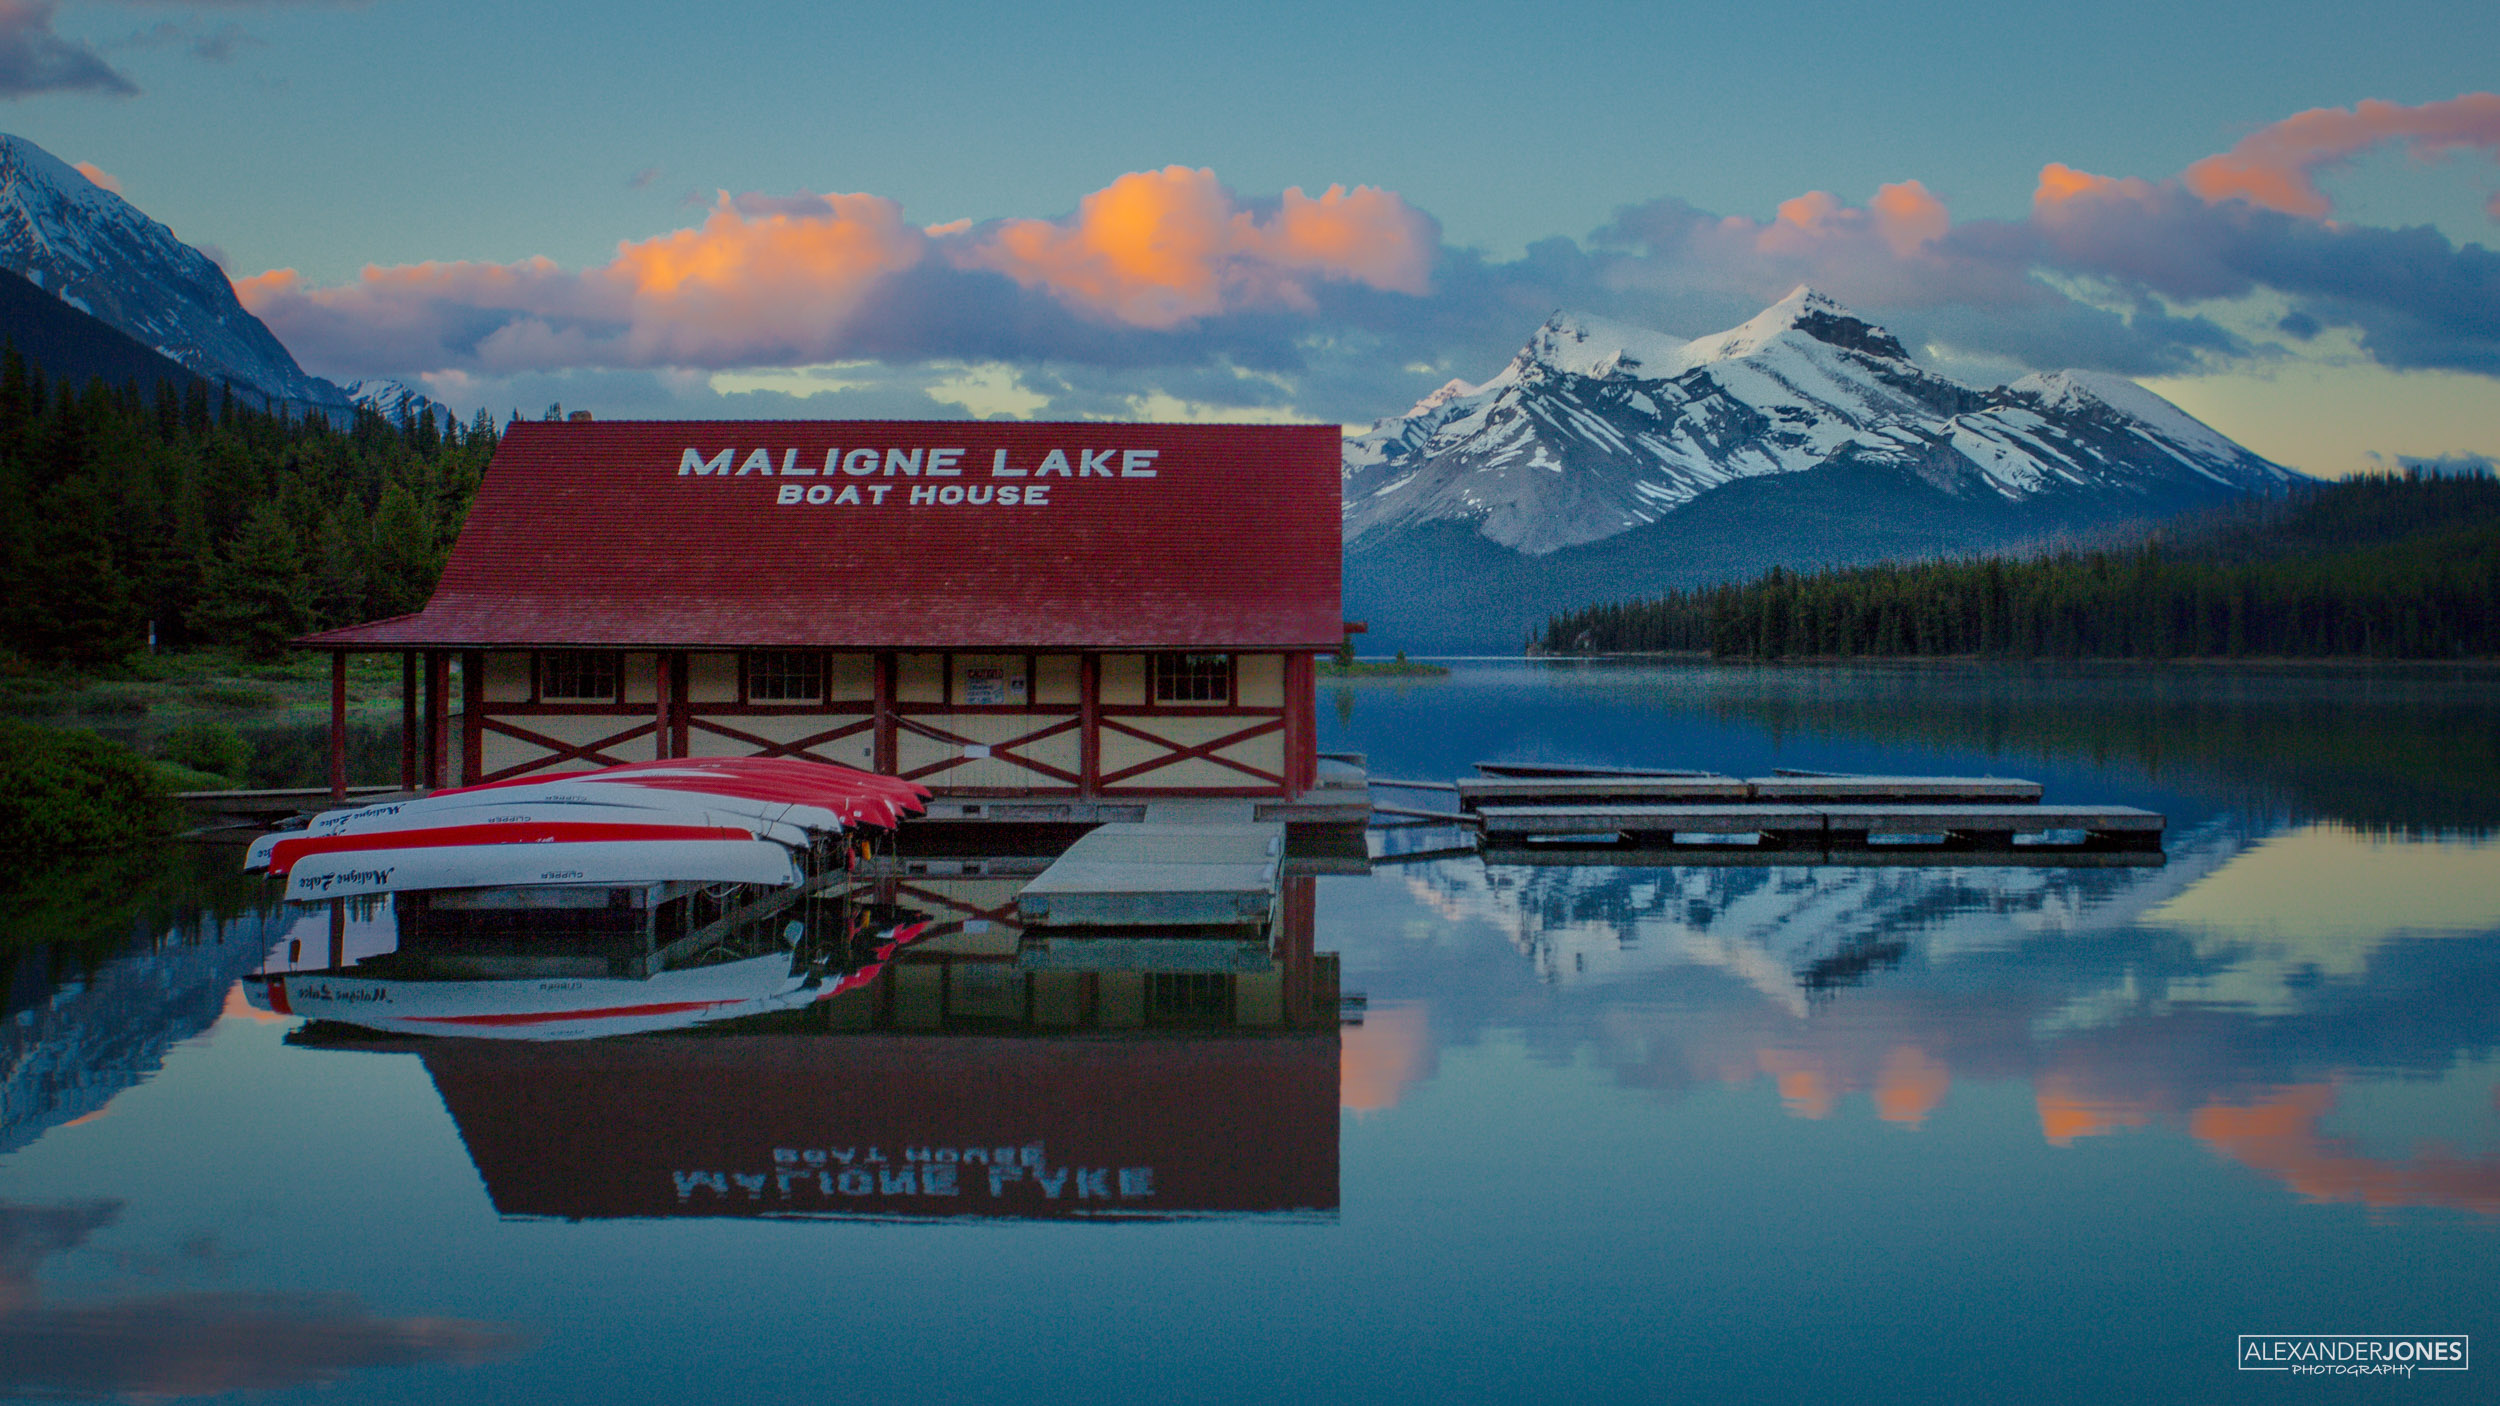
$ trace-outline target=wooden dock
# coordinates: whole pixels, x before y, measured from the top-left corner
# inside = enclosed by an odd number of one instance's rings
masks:
[[[1265,926],[1280,893],[1285,831],[1280,822],[1242,824],[1105,823],[1082,837],[1016,895],[1019,915],[1025,929],[1152,928],[1162,930]]]
[[[2159,864],[2166,821],[2160,814],[2125,805],[2044,805],[2040,783],[2019,778],[1840,774],[1781,770],[1767,776],[1739,777],[1701,772],[1479,764],[1481,775],[1440,784],[1375,781],[1374,787],[1454,791],[1455,810],[1380,806],[1393,825],[1422,826],[1445,823],[1476,835],[1478,850],[1503,862],[1753,864],[1814,863],[1878,865],[1946,862],[2031,866],[2077,864]]]

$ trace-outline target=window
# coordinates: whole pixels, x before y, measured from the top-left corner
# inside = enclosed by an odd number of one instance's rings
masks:
[[[747,698],[752,702],[771,702],[820,701],[825,695],[825,673],[823,656],[812,652],[760,652],[746,655]]]
[[[543,701],[616,701],[619,696],[619,656],[611,651],[548,651],[539,656],[539,693]]]
[[[1228,973],[1148,973],[1146,980],[1146,1017],[1150,1025],[1229,1025],[1233,1011],[1233,983]]]
[[[1233,656],[1226,654],[1156,654],[1153,667],[1154,701],[1229,703],[1232,693]]]

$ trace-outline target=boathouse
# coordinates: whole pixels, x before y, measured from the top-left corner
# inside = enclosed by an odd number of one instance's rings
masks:
[[[332,790],[343,791],[346,655],[392,651],[402,658],[403,786],[435,787],[676,756],[778,755],[831,761],[912,778],[951,798],[1055,798],[1076,804],[1153,797],[1258,797],[1289,804],[1316,783],[1313,658],[1340,643],[1339,433],[1335,427],[1011,422],[517,422],[507,429],[430,601],[421,612],[309,636],[300,645],[333,653]]]

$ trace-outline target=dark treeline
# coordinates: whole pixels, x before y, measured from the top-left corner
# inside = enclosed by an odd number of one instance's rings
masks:
[[[497,439],[484,411],[467,427],[429,412],[389,417],[362,409],[350,425],[259,410],[224,392],[160,383],[154,394],[105,383],[47,385],[42,372],[12,349],[0,354],[0,652],[42,662],[104,663],[145,643],[151,626],[165,646],[231,645],[265,655],[305,631],[418,609],[427,598]]]
[[[1753,582],[1669,593],[1660,599],[1599,606],[1551,619],[1539,644],[1552,653],[1705,652],[1717,658],[1981,656],[2006,658],[2355,657],[2418,659],[2500,655],[2500,482],[2488,477],[2441,477],[2365,475],[2243,505],[2168,528],[2134,549],[1882,566],[1792,574],[1777,569]]]

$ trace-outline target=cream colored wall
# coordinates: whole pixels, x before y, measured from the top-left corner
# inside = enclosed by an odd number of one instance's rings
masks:
[[[737,702],[739,695],[738,657],[733,653],[714,653],[689,654],[687,669],[687,699],[694,703]]]
[[[896,699],[901,702],[938,703],[944,702],[944,656],[940,654],[903,654],[897,656]]]
[[[622,656],[620,684],[623,704],[656,704],[656,676],[657,656],[651,653],[627,653]]]
[[[1281,707],[1284,703],[1284,656],[1272,654],[1244,654],[1235,656],[1236,688],[1239,705],[1247,707]]]
[[[1065,788],[1073,784],[1026,768],[1008,757],[973,758],[923,779],[938,791],[960,788]],[[917,718],[929,726],[970,739],[973,744],[994,746],[1058,721],[1045,715],[950,712]],[[965,744],[940,741],[904,728],[896,729],[897,769],[905,775],[965,753]],[[1079,773],[1081,761],[1081,729],[1071,728],[1054,736],[1018,747],[1018,752],[1072,775]]]
[[[481,680],[485,699],[490,702],[528,702],[532,694],[531,665],[532,655],[527,651],[498,651],[484,654]]]
[[[834,654],[828,661],[826,684],[828,701],[871,701],[875,695],[875,656],[860,654]]]
[[[777,743],[790,743],[870,716],[866,711],[830,711],[799,713],[744,714],[718,719],[722,725]],[[691,710],[687,735],[687,755],[702,757],[754,755],[758,749],[748,742],[705,729],[702,709]],[[874,769],[874,732],[864,731],[817,745],[809,750],[820,758],[864,769]]]
[[[1077,655],[1040,655],[1035,658],[1034,700],[1036,704],[1074,706],[1081,702],[1082,658]]]
[[[1142,706],[1146,701],[1147,674],[1145,656],[1138,654],[1109,654],[1102,656],[1100,702],[1115,706]]]
[[[1275,784],[1208,760],[1191,758],[1106,784],[1105,790],[1184,788],[1265,788]],[[1122,716],[1119,723],[1145,731],[1183,747],[1199,745],[1262,721],[1232,716],[1211,717],[1180,714],[1164,716]],[[1104,729],[1099,775],[1110,776],[1172,750],[1113,730]],[[1284,739],[1281,730],[1250,738],[1219,750],[1216,754],[1276,775],[1283,774]]]
[[[585,744],[628,730],[644,720],[627,715],[532,715],[510,719],[512,724],[566,743]],[[551,749],[488,729],[481,738],[481,755],[485,773],[491,775],[517,765],[534,767],[547,763],[558,754]],[[652,760],[656,755],[654,738],[648,734],[600,750],[622,761]],[[598,764],[575,760],[568,767]]]

